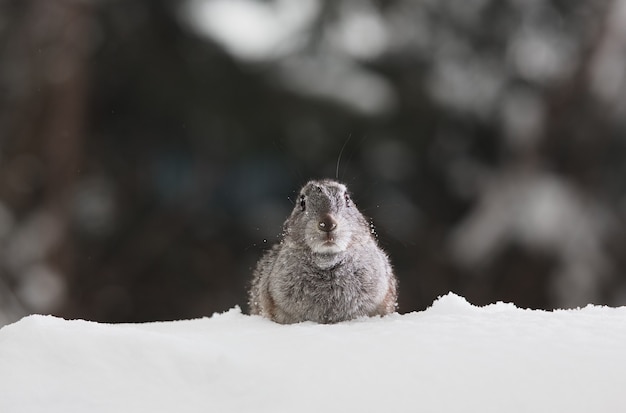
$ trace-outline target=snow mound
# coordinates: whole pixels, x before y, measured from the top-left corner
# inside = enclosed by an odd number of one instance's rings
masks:
[[[473,306],[459,296],[449,294],[437,300],[427,311],[327,325],[308,323],[282,326],[256,316],[243,315],[238,308],[207,318],[185,321],[115,325],[34,315],[0,329],[0,412],[131,412],[383,412],[387,411],[458,412],[606,412],[623,410],[626,379],[626,309],[591,306],[576,310],[542,311],[521,310],[510,304],[499,303],[484,307]]]

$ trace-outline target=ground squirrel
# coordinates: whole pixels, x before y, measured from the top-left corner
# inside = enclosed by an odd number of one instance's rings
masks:
[[[271,248],[259,261],[254,272],[249,298],[251,314],[258,314],[284,324],[311,321],[322,323],[334,323],[364,316],[385,315],[396,311],[397,283],[387,256],[378,245],[373,228],[356,207],[349,195],[346,186],[333,180],[309,181],[302,189],[293,211],[285,222],[282,241]]]

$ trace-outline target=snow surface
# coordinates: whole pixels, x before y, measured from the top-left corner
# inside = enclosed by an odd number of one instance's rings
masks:
[[[140,324],[107,324],[34,315],[0,329],[0,413],[27,412],[379,412],[626,412],[626,307],[616,308],[589,306],[582,309],[549,312],[518,309],[514,305],[500,303],[484,307],[474,307],[459,296],[449,294],[437,300],[427,311],[327,325],[312,324],[279,325],[256,316],[243,315],[239,309],[197,320]]]

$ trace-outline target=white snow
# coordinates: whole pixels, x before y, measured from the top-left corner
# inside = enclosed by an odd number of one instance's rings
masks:
[[[261,2],[248,0],[189,0],[182,9],[182,16],[197,32],[210,38],[222,45],[225,49],[238,58],[249,61],[264,61],[290,54],[296,49],[320,11],[319,0],[273,0]]]
[[[448,293],[425,311],[328,325],[313,324],[279,325],[256,316],[246,316],[236,309],[208,318],[186,321],[114,325],[34,315],[0,329],[0,413],[35,412],[412,412],[623,412],[626,404],[626,309],[591,306],[580,309],[549,312],[518,309],[514,305],[500,303],[480,308],[470,305],[461,297]]]

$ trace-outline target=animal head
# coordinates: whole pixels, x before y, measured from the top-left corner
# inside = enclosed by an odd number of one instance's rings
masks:
[[[352,200],[345,185],[332,180],[309,181],[302,189],[301,189],[293,210],[285,225],[285,237],[301,245],[306,245],[314,254],[338,254],[346,251],[358,236],[369,235],[369,225]]]

